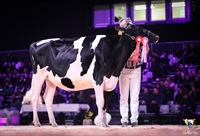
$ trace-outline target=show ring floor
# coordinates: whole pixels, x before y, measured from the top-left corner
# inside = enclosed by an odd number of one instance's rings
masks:
[[[0,126],[0,136],[200,136],[200,127],[199,125],[193,126],[193,127],[189,129],[188,126],[172,125],[141,125],[137,127],[133,127],[129,126],[127,128],[123,128],[119,125],[110,125],[110,127],[106,128],[101,128],[97,126],[93,125],[89,126],[82,126],[60,125],[57,127],[53,127],[45,125],[44,125],[40,127],[28,126]]]

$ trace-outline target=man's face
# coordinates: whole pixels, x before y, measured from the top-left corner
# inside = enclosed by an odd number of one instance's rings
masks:
[[[127,25],[127,23],[124,19],[121,23],[120,21],[120,27],[121,27],[125,28]]]

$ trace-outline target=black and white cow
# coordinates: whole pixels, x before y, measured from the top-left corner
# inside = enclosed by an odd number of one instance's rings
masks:
[[[139,35],[143,37],[148,37],[149,42],[158,42],[159,36],[149,31],[138,26],[130,25],[126,28],[114,27],[117,31],[119,30],[123,32],[122,35],[101,35],[87,36],[74,39],[57,38],[53,39],[48,39],[35,42],[30,45],[30,53],[33,73],[31,89],[27,93],[24,98],[23,103],[31,101],[33,108],[33,122],[35,126],[41,126],[38,116],[37,111],[37,106],[39,102],[40,98],[40,94],[42,85],[46,80],[46,86],[45,93],[43,97],[46,105],[50,123],[53,126],[57,126],[53,113],[52,108],[52,102],[56,87],[66,90],[72,90],[77,91],[89,88],[94,88],[96,96],[96,102],[98,109],[98,125],[104,127],[108,126],[106,119],[106,109],[104,105],[104,91],[112,91],[116,87],[120,73],[126,62],[132,53],[135,48],[136,43],[133,37],[135,37]]]

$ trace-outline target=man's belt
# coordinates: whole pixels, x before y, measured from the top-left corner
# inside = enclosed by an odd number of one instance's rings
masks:
[[[140,67],[142,65],[136,65],[135,66],[131,66],[131,67],[126,66],[123,68],[131,69],[135,69]]]

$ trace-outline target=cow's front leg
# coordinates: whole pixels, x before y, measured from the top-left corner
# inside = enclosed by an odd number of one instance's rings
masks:
[[[106,116],[106,110],[102,109],[104,108],[104,98],[103,89],[99,86],[98,86],[95,88],[96,102],[98,109],[98,121],[97,125],[101,127],[108,127]]]
[[[46,80],[46,86],[45,93],[43,97],[45,102],[48,114],[49,119],[49,123],[53,126],[51,127],[57,127],[57,122],[56,124],[55,118],[53,112],[52,105],[55,92],[56,88],[56,86],[50,82],[51,81]]]
[[[107,122],[106,114],[106,110],[104,110],[98,109],[99,112],[98,117],[98,126],[103,127],[109,127],[109,126]]]

